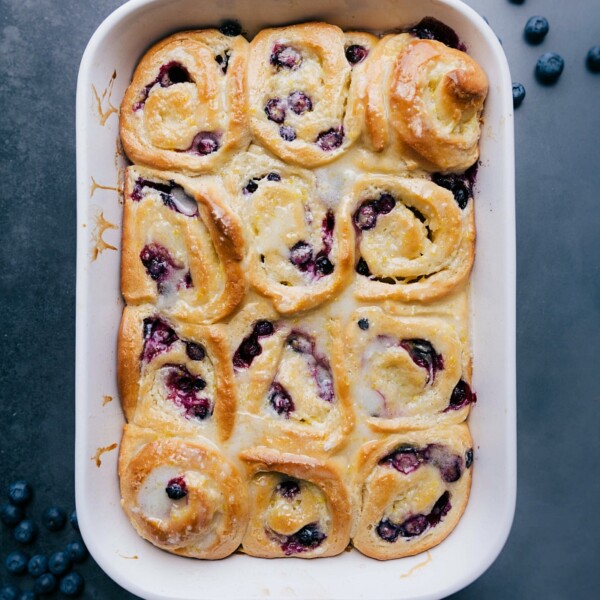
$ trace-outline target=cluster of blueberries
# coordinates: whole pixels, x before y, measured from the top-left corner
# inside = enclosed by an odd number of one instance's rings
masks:
[[[536,64],[535,71],[536,78],[540,83],[548,85],[553,84],[558,80],[564,68],[564,59],[558,53],[552,52],[546,52],[540,56]],[[542,16],[533,16],[527,22],[524,29],[524,36],[527,42],[533,45],[537,45],[542,43],[549,30],[549,24],[547,19]],[[600,45],[592,47],[587,53],[586,62],[587,67],[592,73],[600,73]],[[513,102],[514,108],[518,108],[524,100],[526,93],[525,87],[520,83],[512,83]],[[523,4],[526,0],[508,0],[514,4]]]
[[[78,539],[67,544],[64,549],[52,553],[48,556],[44,554],[36,554],[32,556],[20,549],[12,551],[6,556],[4,563],[9,575],[22,576],[28,573],[33,579],[33,588],[25,591],[15,585],[9,584],[0,586],[0,600],[35,600],[42,596],[50,594],[58,588],[65,597],[77,597],[83,592],[84,582],[80,574],[70,570],[73,564],[82,562],[87,558],[88,552],[82,540]],[[13,539],[21,545],[31,545],[38,537],[39,529],[36,523],[25,515],[25,507],[31,502],[33,494],[32,487],[25,481],[21,480],[11,483],[8,487],[8,502],[0,506],[0,519],[6,527],[12,529]],[[56,532],[64,529],[67,522],[67,514],[62,508],[53,506],[46,509],[42,515],[42,524],[47,531]],[[79,530],[76,513],[74,509],[68,519],[75,530]]]

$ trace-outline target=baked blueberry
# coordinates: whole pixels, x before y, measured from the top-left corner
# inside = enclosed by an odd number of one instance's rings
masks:
[[[526,95],[526,91],[524,86],[520,83],[513,82],[512,86],[513,106],[514,108],[518,108],[522,103]]]
[[[79,531],[79,528],[77,514],[76,510],[74,509],[71,513],[69,517],[69,521],[72,527],[77,531]],[[144,330],[145,332],[146,323],[147,319],[145,319],[144,322]],[[170,331],[174,334],[176,339],[177,337],[172,330]]]
[[[8,487],[8,498],[10,503],[16,506],[23,506],[28,504],[31,500],[33,493],[31,486],[25,480],[21,480],[10,483]]]
[[[540,56],[536,64],[535,73],[538,81],[544,84],[553,84],[558,80],[564,68],[564,60],[559,54],[552,52],[547,52]]]
[[[416,470],[421,464],[423,460],[419,451],[415,448],[409,446],[397,449],[394,453],[389,456],[384,458],[380,463],[385,463],[389,464],[400,473],[408,474]]]
[[[324,255],[321,255],[316,257],[315,264],[315,270],[317,274],[325,276],[331,274],[334,270],[334,266],[331,262],[328,257]]]
[[[203,156],[213,153],[219,149],[219,135],[213,132],[199,132],[194,138],[191,145],[187,150],[189,153],[196,154]]]
[[[24,519],[14,528],[13,532],[13,536],[16,541],[23,544],[27,544],[31,543],[36,539],[38,532],[38,528],[36,524],[30,519]]]
[[[270,405],[277,414],[287,419],[291,412],[295,411],[295,406],[291,397],[285,388],[279,382],[273,382],[269,391],[268,397],[268,401]]]
[[[399,528],[395,526],[392,522],[387,519],[383,519],[378,525],[376,529],[379,536],[384,540],[388,542],[392,543],[396,541],[400,533]]]
[[[246,194],[251,194],[255,192],[258,188],[258,184],[256,180],[255,179],[251,179],[246,185],[243,189],[243,193]]]
[[[388,193],[383,193],[375,202],[375,206],[378,214],[387,214],[391,212],[395,206],[396,202],[392,195]]]
[[[187,69],[183,65],[175,61],[173,61],[161,66],[158,77],[158,82],[161,87],[169,87],[174,84],[181,83],[192,82],[192,79]]]
[[[434,347],[429,341],[421,339],[409,339],[400,341],[400,346],[408,353],[415,364],[428,371],[428,381],[434,381],[437,371],[444,370],[443,356],[437,353]]]
[[[53,506],[53,507],[46,508],[42,514],[42,524],[50,531],[58,531],[64,528],[66,524],[67,518],[65,511],[59,507]]]
[[[410,33],[421,39],[429,39],[439,41],[452,48],[463,50],[464,48],[454,30],[440,21],[432,17],[424,17],[419,23],[409,30]]]
[[[587,67],[591,72],[596,73],[600,73],[600,45],[596,45],[591,48],[588,52],[586,58],[586,63]]]
[[[317,138],[314,142],[324,151],[331,151],[341,146],[344,139],[344,132],[342,126],[339,127],[331,128],[318,134]]]
[[[171,345],[179,339],[174,330],[164,321],[157,317],[146,317],[143,322],[143,327],[144,345],[142,355],[144,361],[149,362],[156,356],[169,349]],[[77,516],[74,510],[70,520],[73,527],[78,530]]]
[[[297,241],[290,249],[290,257],[289,259],[292,264],[302,271],[306,271],[312,261],[313,257],[312,246],[308,243],[304,241]]]
[[[368,265],[365,260],[361,257],[358,262],[355,268],[356,272],[361,275],[368,277],[372,275],[368,266]]]
[[[88,552],[84,542],[80,540],[76,540],[67,544],[66,551],[68,555],[72,562],[79,563],[83,562],[87,558]]]
[[[437,501],[427,518],[428,522],[432,527],[438,524],[444,516],[448,513],[451,508],[450,495],[448,491],[445,491],[440,497]]]
[[[300,91],[293,91],[288,97],[287,103],[289,107],[295,114],[300,115],[308,111],[312,111],[312,102],[310,98],[304,93]]]
[[[469,404],[474,404],[477,400],[476,394],[471,389],[468,383],[461,379],[456,385],[452,392],[448,407],[444,412],[451,410],[458,410]]]
[[[278,124],[280,124],[284,122],[286,114],[286,106],[284,102],[279,98],[272,98],[268,100],[264,110],[268,118],[268,119]]]
[[[527,22],[524,29],[524,35],[526,40],[531,44],[539,44],[543,41],[549,30],[549,24],[546,18],[541,16],[532,16]]]
[[[300,492],[300,488],[297,482],[293,480],[284,480],[277,485],[276,491],[280,494],[287,499],[292,499]]]
[[[359,328],[364,331],[368,330],[369,328],[369,323],[368,319],[364,318],[360,318],[357,323]]]
[[[274,330],[274,326],[270,321],[264,320],[258,320],[254,325],[253,330],[254,334],[259,337],[263,337],[268,336],[273,334]]]
[[[277,182],[281,181],[281,177],[278,173],[274,172],[269,172],[266,177],[268,181],[277,181]]]
[[[185,366],[179,365],[169,365],[171,369],[166,377],[165,384],[169,391],[168,397],[178,406],[182,407],[185,411],[186,418],[197,418],[202,420],[212,415],[213,409],[212,405],[209,399],[205,397],[201,397],[199,393],[206,388],[206,383],[201,376],[190,373]]]
[[[204,359],[206,355],[206,353],[202,345],[192,342],[186,342],[186,353],[188,357],[192,360],[196,361],[200,361]]]
[[[280,137],[286,141],[290,142],[295,140],[297,135],[295,130],[291,127],[287,126],[281,126],[279,130]]]
[[[226,50],[221,56],[220,54],[215,56],[215,60],[220,66],[223,73],[224,74],[228,73],[227,72],[229,59],[230,59],[230,53]]]
[[[321,532],[316,524],[309,524],[298,531],[294,536],[298,542],[303,546],[310,548],[316,547],[327,537]]]
[[[159,244],[152,243],[145,246],[140,253],[140,259],[145,268],[148,275],[155,281],[161,283],[169,277],[174,270],[180,269],[184,266],[175,261],[170,253],[166,248]]]
[[[270,59],[270,63],[278,68],[295,69],[299,67],[302,59],[300,53],[295,49],[293,47],[282,44],[277,44],[273,47]]]
[[[15,527],[24,517],[24,511],[20,506],[16,506],[12,504],[4,504],[0,509],[0,519],[6,526],[11,527]]]
[[[403,537],[414,537],[420,535],[429,527],[429,523],[427,517],[421,514],[417,514],[406,519],[400,526],[400,535]]]
[[[302,333],[298,332],[293,332],[288,338],[286,342],[289,347],[295,352],[299,354],[306,354],[313,355],[314,349],[314,341],[309,337]]]
[[[220,33],[227,36],[232,37],[239,36],[242,32],[242,28],[239,22],[232,20],[225,20],[219,28]]]
[[[5,585],[0,588],[0,600],[19,600],[19,592],[20,594],[19,588],[14,585]]]
[[[346,58],[351,65],[355,65],[360,63],[367,57],[368,53],[368,49],[361,45],[354,44],[349,46],[345,50],[345,54]]]
[[[378,214],[375,201],[371,200],[362,203],[358,210],[354,214],[353,220],[356,227],[362,231],[372,229],[376,225]]]
[[[177,477],[170,480],[167,485],[165,491],[168,497],[173,500],[179,500],[187,496],[188,492],[187,486],[184,477]]]
[[[51,573],[44,573],[35,580],[34,584],[33,591],[37,594],[43,595],[52,593],[56,589],[57,585],[57,581],[55,576]]]
[[[34,577],[38,577],[44,573],[48,572],[48,559],[45,555],[37,554],[32,556],[27,565],[27,569],[30,575]]]
[[[81,575],[74,571],[65,576],[61,581],[59,586],[60,592],[64,595],[68,597],[75,597],[79,596],[82,592],[84,588],[84,581]]]
[[[15,575],[19,575],[24,574],[27,570],[27,566],[30,559],[30,556],[26,553],[20,550],[16,550],[8,554],[5,560],[5,564],[7,571],[11,574]]]
[[[53,553],[49,556],[48,565],[49,570],[52,574],[60,576],[68,572],[71,566],[71,560],[69,556],[66,552],[62,551],[58,551]]]
[[[470,468],[473,462],[473,449],[471,448],[466,451],[465,456],[465,465],[467,469]]]
[[[437,173],[432,174],[432,181],[437,185],[451,191],[460,209],[465,209],[468,203],[469,199],[473,194],[473,187],[477,172],[477,163],[472,166],[462,175]]]

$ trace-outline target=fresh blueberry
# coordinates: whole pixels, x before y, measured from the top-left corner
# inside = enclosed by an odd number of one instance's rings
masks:
[[[284,102],[279,98],[272,98],[267,101],[264,109],[268,119],[278,124],[280,124],[284,122],[286,114],[286,107]]]
[[[71,513],[69,517],[69,521],[72,527],[77,531],[79,531],[79,528],[77,514],[76,510],[74,509]],[[144,320],[144,327],[146,324],[146,320]],[[173,333],[175,336],[174,332]]]
[[[36,594],[44,595],[52,593],[56,589],[57,583],[56,577],[51,573],[44,573],[39,577],[35,580],[33,589]]]
[[[204,348],[199,344],[192,342],[186,342],[186,353],[188,357],[192,360],[196,361],[200,361],[204,359],[206,354]]]
[[[587,54],[586,61],[587,68],[592,72],[595,73],[600,73],[600,45],[591,47]]]
[[[170,480],[167,485],[165,491],[168,497],[173,500],[179,500],[187,496],[188,492],[187,486],[185,481],[183,477],[177,477]]]
[[[526,95],[526,91],[524,86],[520,83],[512,83],[513,108],[518,108],[522,103]]]
[[[34,541],[37,536],[38,532],[38,528],[36,524],[30,519],[24,519],[17,525],[13,531],[13,536],[16,541],[23,544],[28,544]]]
[[[295,130],[291,127],[287,126],[281,126],[279,130],[280,137],[286,141],[290,142],[295,140],[297,135]]]
[[[293,112],[298,115],[301,115],[305,112],[313,110],[312,103],[311,99],[307,95],[300,91],[295,91],[290,94],[288,98],[288,105]]]
[[[222,23],[219,29],[220,33],[226,36],[230,37],[234,37],[240,35],[242,31],[241,25],[237,21],[233,20],[227,20]]]
[[[546,84],[553,84],[558,80],[564,68],[564,60],[559,54],[552,52],[542,54],[537,62],[535,70],[536,76],[539,82]]]
[[[539,44],[543,41],[549,30],[549,24],[546,18],[541,16],[532,16],[527,22],[524,29],[524,34],[527,41],[531,44]]]
[[[285,68],[294,70],[299,67],[302,59],[300,53],[295,49],[289,46],[282,44],[277,44],[273,47],[270,59],[270,63],[278,68]]]
[[[33,556],[32,556],[27,565],[27,569],[30,575],[34,577],[38,577],[44,573],[48,571],[48,558],[44,555],[38,554]]]
[[[42,523],[48,530],[53,531],[58,531],[64,528],[67,520],[67,517],[65,512],[62,508],[54,506],[55,507],[50,507],[45,510],[42,515]]]
[[[75,597],[79,596],[82,592],[84,587],[84,581],[82,577],[79,573],[75,572],[71,572],[63,578],[60,583],[60,592],[64,595],[68,597]]]
[[[0,509],[0,519],[6,526],[11,527],[15,527],[24,517],[24,512],[21,507],[10,504],[4,504]]]
[[[331,151],[341,146],[344,139],[344,132],[342,127],[336,127],[319,133],[315,142],[323,151]]]
[[[86,558],[88,554],[87,548],[84,543],[80,540],[76,540],[67,544],[66,551],[68,555],[72,562],[78,563],[83,562]]]
[[[367,57],[368,53],[368,49],[360,45],[354,44],[346,47],[345,54],[346,58],[351,65],[355,65],[360,63]]]
[[[5,560],[5,565],[8,572],[14,575],[20,575],[26,572],[28,563],[31,557],[26,553],[20,550],[12,552],[8,554]]]
[[[317,256],[315,263],[315,269],[318,274],[326,276],[331,274],[334,270],[334,266],[331,262],[327,256]]]
[[[359,328],[364,331],[368,330],[369,328],[369,323],[368,319],[364,318],[360,318],[357,323]]]
[[[37,600],[38,597],[37,597],[36,593],[32,590],[28,590],[26,591],[22,591],[19,597],[18,596],[18,600]]]
[[[0,588],[0,600],[18,600],[20,591],[15,585],[5,585]]]
[[[24,506],[30,502],[33,494],[31,486],[25,480],[19,480],[8,485],[8,497],[10,503],[16,506]]]
[[[68,572],[71,566],[71,560],[69,556],[66,552],[62,551],[58,551],[51,554],[48,561],[48,567],[50,572],[55,575],[61,576]]]

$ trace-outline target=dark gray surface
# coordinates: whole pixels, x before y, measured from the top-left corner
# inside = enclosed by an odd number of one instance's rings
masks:
[[[600,520],[596,504],[600,494],[600,392],[596,383],[596,361],[600,345],[600,76],[587,73],[583,62],[589,46],[600,43],[600,2],[596,0],[527,0],[521,7],[504,0],[470,0],[470,4],[487,18],[504,43],[514,80],[524,83],[528,96],[516,113],[518,280],[518,397],[519,463],[517,513],[509,541],[495,564],[474,584],[451,598],[455,600],[521,598],[595,598],[600,588]],[[10,480],[23,477],[34,483],[36,495],[30,513],[37,518],[46,505],[57,503],[70,510],[73,505],[75,256],[75,94],[78,65],[87,41],[105,16],[122,3],[118,0],[60,0],[0,0],[0,180],[2,184],[0,289],[2,361],[0,369],[0,494]],[[90,559],[79,569],[87,580],[84,598],[107,599],[134,598],[108,579]],[[533,69],[538,55],[552,49],[565,57],[565,72],[557,85],[543,88],[533,80]],[[548,17],[551,31],[542,46],[528,46],[521,36],[527,17],[538,14]],[[69,529],[61,534],[44,533],[35,548],[50,552],[77,536]],[[1,558],[16,545],[0,524]],[[1,564],[0,581],[10,580]]]

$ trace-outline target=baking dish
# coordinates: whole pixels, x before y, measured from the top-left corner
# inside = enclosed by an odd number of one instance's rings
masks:
[[[76,494],[80,527],[89,549],[100,566],[118,583],[135,594],[148,599],[256,598],[369,599],[414,599],[441,598],[469,584],[493,562],[505,542],[513,519],[516,490],[515,295],[514,159],[511,81],[505,57],[495,34],[473,10],[456,0],[302,0],[225,1],[217,3],[199,0],[131,0],[107,18],[92,37],[82,59],[77,90],[77,157],[78,213],[76,419]],[[177,30],[215,25],[227,18],[239,19],[249,37],[262,27],[316,19],[326,21],[346,29],[387,30],[414,24],[425,16],[434,16],[454,28],[472,56],[485,68],[490,81],[475,198],[478,235],[476,260],[472,278],[472,336],[474,359],[474,384],[479,400],[469,419],[475,443],[474,478],[470,501],[462,520],[449,538],[428,553],[395,561],[377,562],[354,551],[324,560],[275,559],[267,560],[235,555],[223,561],[202,562],[170,555],[150,545],[137,535],[120,508],[116,462],[123,421],[116,384],[116,337],[123,304],[119,288],[119,256],[121,213],[119,172],[124,163],[118,144],[118,107],[137,61],[152,43]]]

